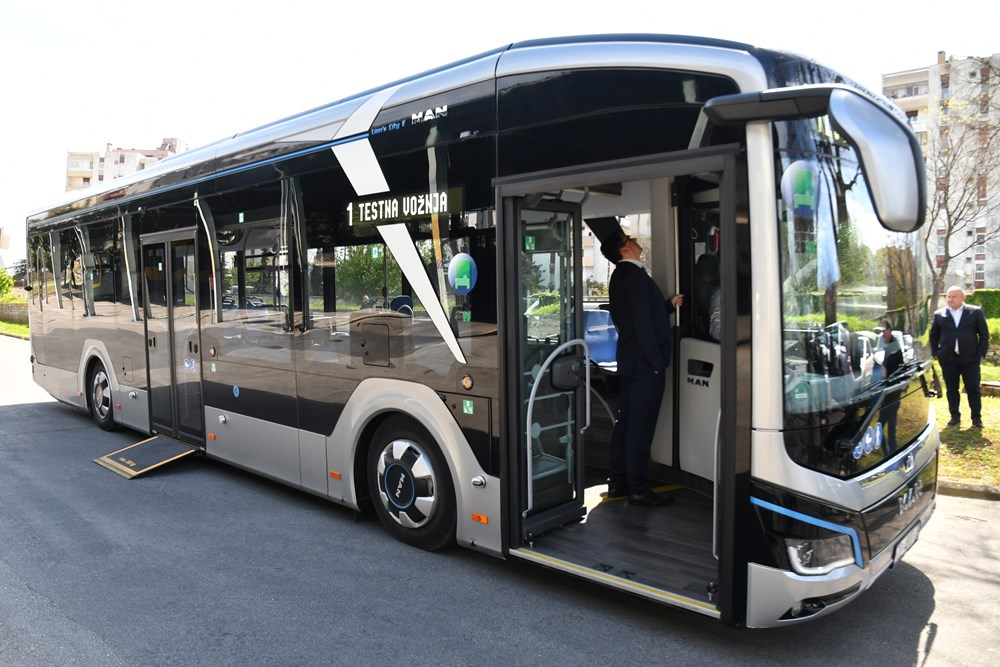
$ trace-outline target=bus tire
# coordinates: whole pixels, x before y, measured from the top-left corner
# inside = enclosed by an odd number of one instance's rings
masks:
[[[388,532],[404,543],[429,551],[440,549],[455,543],[456,513],[455,496],[449,468],[439,448],[427,431],[406,417],[393,416],[379,426],[375,433],[368,451],[367,471],[372,500],[380,520]]]
[[[109,376],[102,362],[95,361],[88,376],[87,387],[87,397],[91,415],[93,419],[102,430],[109,431],[115,430],[117,426],[114,421],[114,405]]]

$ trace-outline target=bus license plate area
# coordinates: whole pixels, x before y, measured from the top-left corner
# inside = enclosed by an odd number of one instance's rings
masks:
[[[918,538],[921,525],[917,523],[902,537],[895,547],[893,559],[893,567],[899,562],[907,552],[916,542]]]

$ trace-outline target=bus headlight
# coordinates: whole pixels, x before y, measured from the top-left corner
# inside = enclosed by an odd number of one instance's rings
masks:
[[[807,539],[785,538],[789,559],[793,568],[797,573],[805,575],[820,575],[828,573],[837,568],[855,563],[852,540],[849,535],[839,535],[834,537]]]

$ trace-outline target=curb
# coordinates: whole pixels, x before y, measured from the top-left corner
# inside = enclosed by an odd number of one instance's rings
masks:
[[[942,495],[946,495],[967,498],[987,500],[1000,501],[1000,489],[991,486],[946,480],[939,480],[938,485],[938,490]]]

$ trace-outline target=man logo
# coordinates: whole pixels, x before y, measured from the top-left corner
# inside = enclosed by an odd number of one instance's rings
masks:
[[[442,106],[438,107],[421,112],[413,113],[411,116],[411,122],[415,124],[448,116],[448,108],[446,104]]]

